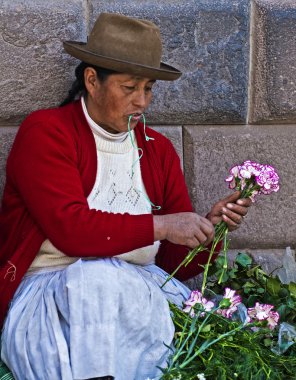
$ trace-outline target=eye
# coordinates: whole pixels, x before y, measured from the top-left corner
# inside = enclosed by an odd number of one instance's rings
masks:
[[[150,92],[152,91],[152,86],[147,86],[149,87],[145,87],[145,92],[149,93]]]
[[[131,91],[135,90],[135,86],[125,86],[123,87],[129,91]]]

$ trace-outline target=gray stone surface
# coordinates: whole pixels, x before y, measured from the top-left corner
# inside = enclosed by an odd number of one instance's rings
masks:
[[[252,249],[254,250],[246,249],[241,249],[239,250],[229,250],[228,255],[228,266],[231,267],[234,260],[239,252],[243,252],[247,253],[253,257],[255,263],[261,265],[262,269],[268,274],[279,275],[283,268],[283,264],[284,258],[286,254],[286,249],[266,249],[260,250]],[[202,284],[203,274],[197,276],[185,282],[190,289],[200,289]],[[292,253],[295,259],[295,253],[293,250]],[[283,280],[281,277],[281,281],[284,282]],[[292,264],[295,265],[295,262]]]
[[[65,96],[73,79],[75,60],[63,52],[61,40],[85,40],[87,20],[85,16],[86,12],[83,6],[83,0],[63,0],[62,2],[37,0],[1,0],[0,5],[0,95],[0,122],[5,123],[19,121],[27,114],[33,110],[58,104]]]
[[[296,153],[295,149],[296,141],[296,126],[290,125],[274,126],[208,126],[186,127],[183,132],[184,154],[184,167],[185,175],[193,203],[197,212],[203,215],[208,212],[212,204],[232,192],[224,181],[231,167],[248,159],[274,166],[279,173],[281,186],[280,191],[269,196],[259,196],[255,204],[250,210],[240,229],[231,234],[231,248],[238,248],[242,247],[251,249],[274,248],[283,248],[289,245],[294,248],[296,244],[296,209],[295,205],[296,197],[296,184],[295,169]]]
[[[255,0],[252,13],[253,33],[253,61],[250,100],[249,122],[256,123],[281,122],[285,123],[290,122],[295,122],[296,118],[296,21],[296,0]]]
[[[153,1],[141,0],[134,1],[124,0],[112,0],[108,1],[92,0],[93,9],[91,23],[93,24],[98,14],[103,11],[116,12],[131,16],[148,19],[156,23],[160,28],[165,47],[163,57],[164,61],[180,69],[184,73],[180,80],[170,83],[160,82],[156,83],[155,98],[148,115],[149,123],[167,124],[220,123],[240,123],[245,121],[247,110],[247,98],[249,39],[248,29],[249,15],[249,0],[189,0],[185,2],[174,0]]]
[[[15,137],[16,131],[17,133],[17,128],[15,127],[1,127],[0,130],[0,199],[1,201],[4,186],[5,182],[5,176],[6,160]]]
[[[183,146],[182,127],[180,126],[154,126],[153,128],[165,136],[171,141],[179,156],[181,162],[182,168],[183,166]]]
[[[268,274],[274,273],[272,274],[277,275],[283,270],[283,262],[287,252],[287,247],[284,249],[251,249],[231,250],[229,252],[229,259],[230,263],[234,261],[239,251],[240,252],[245,252],[251,255],[256,263],[260,264],[265,272]],[[295,253],[293,250],[292,253],[294,256],[294,264],[295,262]]]

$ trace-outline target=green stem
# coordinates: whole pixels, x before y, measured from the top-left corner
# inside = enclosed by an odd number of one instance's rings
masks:
[[[189,252],[185,258],[178,266],[173,272],[172,274],[168,276],[166,280],[161,286],[162,289],[166,284],[168,282],[171,280],[182,266],[187,266],[195,257],[198,253],[202,251],[206,251],[206,250],[210,252],[208,261],[206,265],[205,272],[208,272],[208,267],[210,263],[212,257],[215,251],[217,245],[223,238],[225,233],[229,232],[228,231],[226,223],[222,221],[216,225],[215,226],[215,237],[212,243],[211,250],[209,251],[204,245],[200,245],[195,248]]]
[[[224,254],[225,262],[227,261],[226,253],[228,248],[228,242],[227,238],[228,232],[228,228],[225,222],[222,221],[215,226],[215,237],[210,252],[209,259],[206,265],[205,272],[207,274],[209,265],[215,249],[218,243],[224,238],[224,251],[223,249]],[[199,246],[190,251],[185,258],[173,272],[172,274],[168,276],[166,280],[161,286],[162,289],[167,282],[171,280],[182,266],[185,266],[189,264],[199,252],[206,250],[203,244]],[[250,180],[246,180],[246,186],[243,191],[240,187],[240,182],[237,184],[238,186],[237,190],[241,191],[240,198],[241,199],[250,197],[254,191],[260,190],[260,186],[255,183],[253,176]],[[206,279],[203,282],[203,289],[205,289],[205,285]],[[222,275],[225,274],[223,270]],[[221,276],[219,280],[221,280]]]
[[[161,286],[162,289],[166,284],[166,283],[170,281],[182,266],[187,266],[199,252],[206,250],[206,249],[203,245],[199,245],[199,246],[190,251],[185,258],[173,272],[172,274],[168,276],[166,280]]]
[[[194,328],[200,316],[200,312],[199,311],[198,315],[193,318],[191,324],[190,329],[186,338],[182,344],[178,349],[173,358],[170,365],[169,370],[173,367],[174,364],[183,353],[183,349],[191,337],[195,332],[195,330]],[[198,337],[204,325],[205,325],[212,313],[207,313],[206,317],[204,319],[199,327],[198,331],[196,335]],[[186,358],[191,354],[190,353],[192,352],[188,352]],[[187,319],[187,320],[190,318],[189,313]],[[183,331],[185,330],[184,328]]]
[[[227,227],[223,238],[223,251],[224,259],[222,271],[218,281],[218,285],[219,283],[220,285],[223,280],[224,273],[226,272],[227,268],[228,264],[227,266],[228,260],[227,255],[229,244],[228,233],[228,229]]]
[[[211,346],[227,336],[231,335],[237,331],[242,330],[240,329],[244,328],[244,325],[241,325],[228,332],[221,335],[217,338],[210,342],[209,344],[205,345],[195,352],[193,356],[189,359],[181,364],[180,367],[180,368],[184,368],[185,367],[193,360],[199,355]]]
[[[227,226],[225,222],[221,222],[215,226],[215,230],[216,232],[215,236],[210,252],[207,263],[205,267],[202,284],[201,292],[203,295],[205,290],[208,274],[209,269],[211,260],[214,253],[216,249],[217,244],[224,238],[225,234],[227,234],[228,230]]]

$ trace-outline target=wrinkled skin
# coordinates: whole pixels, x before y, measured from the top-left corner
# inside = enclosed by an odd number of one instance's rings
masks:
[[[159,229],[166,231],[159,237],[163,237],[176,244],[180,244],[185,245],[192,249],[201,244],[207,245],[214,239],[214,225],[223,220],[227,225],[230,231],[236,230],[242,222],[243,218],[247,215],[248,209],[252,203],[250,199],[239,199],[240,192],[235,192],[229,196],[215,203],[206,218],[202,217],[195,213],[181,213],[162,216],[155,216],[156,220],[156,224],[160,223]],[[157,219],[159,218],[164,218],[159,222]]]
[[[105,81],[101,82],[97,77],[95,70],[89,67],[85,71],[85,83],[88,93],[86,100],[86,104],[89,114],[94,121],[107,131],[111,133],[127,132],[129,116],[133,115],[130,125],[132,130],[137,124],[141,114],[143,114],[149,105],[152,99],[152,88],[155,81],[148,78],[143,78],[137,77],[127,74],[120,74],[110,75]]]
[[[212,208],[210,212],[207,217],[214,225],[218,223],[222,220],[228,225],[229,231],[237,230],[242,222],[244,217],[247,215],[248,209],[252,205],[251,198],[239,199],[240,193],[241,192],[237,191],[236,192],[225,198],[217,202]]]

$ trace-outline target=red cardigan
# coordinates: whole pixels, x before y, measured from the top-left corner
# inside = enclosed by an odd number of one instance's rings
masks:
[[[115,255],[153,244],[153,215],[144,215],[115,214],[88,209],[87,197],[94,185],[97,168],[97,158],[94,138],[83,113],[80,101],[77,101],[60,108],[37,111],[28,116],[20,127],[7,162],[7,176],[0,215],[0,325],[6,315],[8,305],[22,278],[35,257],[43,241],[47,238],[60,250],[69,256],[78,257],[103,257]],[[140,161],[142,177],[149,197],[153,204],[161,206],[160,211],[153,211],[153,214],[165,214],[192,211],[191,205],[178,157],[170,141],[160,134],[148,128],[147,135],[155,139],[146,142],[143,130],[143,126],[140,122],[135,130],[138,146],[143,149],[143,156]],[[156,258],[157,264],[168,272],[172,272],[183,259],[188,251],[187,247],[175,245],[163,240]],[[181,268],[176,277],[183,281],[199,273],[202,269],[199,265],[207,261],[207,253],[203,252],[185,268]]]

